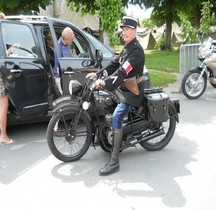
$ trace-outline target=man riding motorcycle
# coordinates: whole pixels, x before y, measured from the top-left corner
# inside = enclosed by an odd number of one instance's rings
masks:
[[[100,71],[96,73],[91,73],[87,75],[87,78],[100,78],[96,80],[96,88],[103,88],[108,90],[112,90],[116,89],[116,95],[118,100],[118,104],[114,111],[112,119],[113,136],[112,149],[109,161],[105,165],[104,167],[99,170],[99,175],[103,176],[111,174],[119,170],[119,153],[122,140],[122,131],[123,121],[126,116],[130,110],[134,107],[139,107],[143,101],[144,89],[143,71],[145,58],[144,51],[142,47],[136,38],[136,30],[138,22],[136,18],[125,16],[121,25],[119,26],[123,29],[122,36],[124,43],[124,47],[122,51],[117,58]],[[101,77],[107,75],[109,76],[101,80]]]

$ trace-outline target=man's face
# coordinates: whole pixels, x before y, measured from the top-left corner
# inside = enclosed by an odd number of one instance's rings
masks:
[[[54,43],[52,38],[48,39],[50,40],[47,40],[48,45],[52,47],[54,47]]]
[[[67,38],[63,38],[63,41],[64,45],[72,45],[74,39],[73,34],[69,34],[68,33]]]
[[[122,33],[122,37],[125,43],[126,44],[130,43],[136,36],[136,29],[133,29],[129,27],[124,27],[122,28],[123,32]]]

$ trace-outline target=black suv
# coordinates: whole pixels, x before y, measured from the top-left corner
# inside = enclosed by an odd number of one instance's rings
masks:
[[[59,63],[62,74],[62,83],[64,96],[69,94],[68,85],[70,80],[78,80],[81,84],[84,83],[86,74],[95,71],[109,63],[116,55],[106,47],[99,41],[88,33],[71,23],[58,19],[41,16],[7,16],[5,20],[0,20],[0,70],[3,74],[9,94],[10,101],[9,104],[8,125],[46,120],[50,117],[52,108],[52,102],[56,99],[57,95],[53,83],[53,71],[48,61],[45,38],[47,33],[51,33],[57,53]],[[65,27],[69,27],[74,31],[75,37],[71,50],[75,56],[62,58],[57,44],[62,32]],[[13,44],[18,44],[18,48],[14,49],[12,54],[7,55],[6,52]],[[76,72],[69,75],[63,73],[67,71]]]

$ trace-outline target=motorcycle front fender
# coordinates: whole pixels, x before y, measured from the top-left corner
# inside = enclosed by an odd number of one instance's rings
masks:
[[[73,101],[69,100],[71,101],[66,101],[63,103],[58,104],[53,110],[53,114],[59,112],[61,112],[65,110],[71,110],[72,113],[75,113],[77,111],[78,103],[77,101]],[[83,112],[89,120],[90,121],[91,121],[91,117],[89,113],[85,110]]]
[[[200,67],[193,67],[188,71],[191,72],[195,72],[200,71],[201,73],[204,69]],[[203,72],[203,76],[206,80],[207,79],[207,75],[206,72]]]
[[[199,67],[193,67],[188,71],[192,72],[197,71],[197,70],[201,72],[203,68]]]

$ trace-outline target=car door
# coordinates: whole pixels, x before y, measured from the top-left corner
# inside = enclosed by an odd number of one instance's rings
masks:
[[[96,48],[92,44],[90,40],[83,30],[82,30],[75,26],[75,25],[53,19],[49,19],[48,21],[51,33],[54,41],[55,47],[57,49],[58,59],[62,73],[63,89],[64,94],[68,94],[68,86],[70,79],[77,80],[82,84],[86,81],[85,76],[90,72],[95,72],[99,70],[99,67],[95,68],[94,63],[95,65],[95,58]],[[70,27],[73,31],[75,36],[74,41],[71,47],[71,49],[73,56],[71,57],[62,57],[58,47],[58,43],[57,43],[60,37],[62,32],[65,27]],[[74,73],[70,78],[66,75],[64,75],[64,71],[66,71],[69,69],[75,72]]]
[[[35,34],[34,27],[30,24],[24,24],[19,22],[5,21],[0,21],[0,45],[2,46],[0,49],[0,66],[5,82],[6,87],[9,93],[10,102],[14,108],[16,114],[21,120],[32,119],[43,116],[47,113],[48,109],[48,102],[47,95],[48,89],[46,69],[44,69],[44,62],[42,58],[40,49],[39,48],[39,44]],[[11,50],[7,50],[16,43],[16,47],[12,51],[12,53],[5,53]]]

